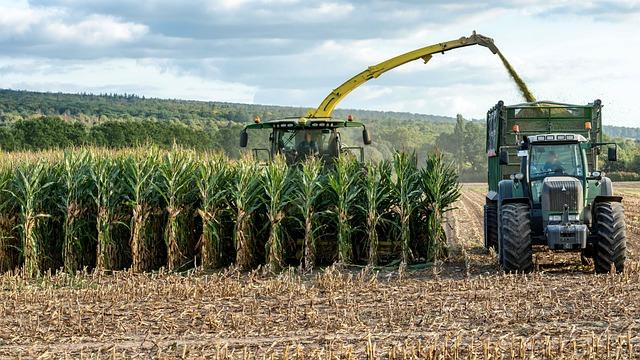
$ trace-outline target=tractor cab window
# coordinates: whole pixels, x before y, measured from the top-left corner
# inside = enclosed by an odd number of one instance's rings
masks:
[[[543,180],[549,176],[565,176],[582,177],[586,172],[582,157],[582,153],[579,144],[562,144],[552,145],[534,145],[531,147],[529,163],[529,173],[531,184],[532,199],[534,204],[540,204]]]
[[[548,145],[536,145],[532,146],[530,154],[530,179],[543,178],[547,176],[571,176],[582,177],[585,173],[581,150],[578,144],[566,144]]]

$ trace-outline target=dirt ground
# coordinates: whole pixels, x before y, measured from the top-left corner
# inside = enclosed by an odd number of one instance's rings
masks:
[[[293,270],[277,276],[265,274],[260,270],[247,274],[238,272],[136,275],[124,272],[111,275],[49,276],[37,281],[27,281],[16,275],[0,275],[0,358],[150,358],[281,359],[424,358],[429,359],[640,358],[640,268],[638,261],[640,238],[640,183],[618,184],[616,189],[625,196],[628,242],[630,261],[624,274],[594,275],[592,268],[582,266],[578,254],[555,254],[543,251],[536,252],[536,272],[526,275],[505,275],[497,269],[495,256],[482,249],[482,209],[484,190],[483,185],[466,185],[457,209],[450,213],[448,230],[452,247],[451,259],[426,270],[370,269],[340,269],[333,267],[302,275]]]

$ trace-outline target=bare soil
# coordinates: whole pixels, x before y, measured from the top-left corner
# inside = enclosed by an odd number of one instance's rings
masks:
[[[30,280],[11,274],[0,275],[0,358],[217,358],[340,359],[363,358],[490,359],[557,358],[640,358],[640,268],[638,261],[638,245],[640,241],[640,183],[619,184],[616,189],[625,196],[628,242],[630,260],[624,274],[595,275],[591,267],[581,265],[579,254],[572,253],[557,254],[542,250],[536,252],[537,271],[527,275],[504,275],[496,265],[495,254],[488,254],[482,247],[482,205],[484,201],[484,185],[467,185],[456,209],[449,214],[448,232],[452,250],[450,259],[425,270],[325,268],[310,274],[301,274],[295,269],[279,275],[267,274],[260,270],[245,274],[231,269],[218,273],[151,274],[139,275],[123,272],[108,275],[86,274],[71,277],[61,274]]]

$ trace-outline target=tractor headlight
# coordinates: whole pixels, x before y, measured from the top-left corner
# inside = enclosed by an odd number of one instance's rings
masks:
[[[562,215],[550,215],[549,217],[549,221],[552,222],[561,222],[562,220]],[[575,222],[579,220],[579,215],[575,214],[568,216],[568,220],[572,222]]]

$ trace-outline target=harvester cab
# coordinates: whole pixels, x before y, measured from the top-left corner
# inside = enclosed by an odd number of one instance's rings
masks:
[[[371,135],[363,123],[353,121],[351,117],[346,120],[309,118],[303,117],[301,118],[290,118],[263,122],[257,117],[253,124],[245,126],[240,135],[240,147],[247,147],[249,134],[248,130],[257,129],[272,129],[269,138],[268,147],[251,149],[256,159],[261,158],[273,159],[274,156],[282,155],[288,164],[293,165],[310,156],[314,156],[322,159],[324,163],[329,164],[341,154],[353,154],[362,162],[364,158],[364,146],[348,146],[343,143],[340,129],[353,128],[362,128],[362,138],[365,145],[371,144]]]
[[[550,250],[580,251],[584,257],[594,257],[596,272],[622,271],[626,257],[626,245],[623,210],[620,196],[614,196],[611,180],[598,170],[598,155],[602,146],[608,147],[608,161],[617,161],[616,144],[601,142],[601,102],[597,99],[594,103],[583,106],[543,102],[506,106],[501,103],[489,111],[487,121],[487,153],[489,157],[489,188],[485,208],[485,246],[497,250],[502,267],[507,271],[529,271],[533,269],[532,245],[546,245]]]

